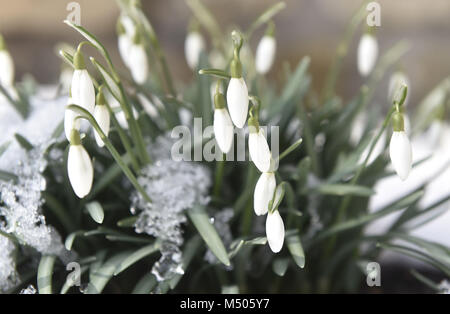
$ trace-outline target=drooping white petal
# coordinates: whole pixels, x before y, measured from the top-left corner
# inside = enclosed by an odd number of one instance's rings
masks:
[[[255,187],[254,194],[254,210],[257,216],[264,215],[268,212],[269,201],[270,202],[274,195],[276,184],[275,174],[272,172],[267,173],[262,173]]]
[[[389,82],[388,93],[388,101],[391,102],[393,101],[396,94],[400,89],[402,85],[406,85],[408,88],[408,95],[410,92],[410,83],[408,78],[403,72],[399,71],[398,71],[394,73],[393,73],[391,77]],[[407,94],[407,96],[403,105],[407,105],[408,96]]]
[[[72,129],[80,130],[80,121],[79,119],[75,120],[75,119],[78,115],[75,111],[67,109],[65,111],[64,123],[64,127],[65,133],[67,140],[70,140],[70,136]],[[68,106],[69,105],[74,103],[72,99],[73,98],[69,98],[68,102]]]
[[[269,71],[273,64],[275,58],[276,48],[276,42],[274,37],[265,35],[261,40],[258,45],[256,53],[256,68],[257,72],[261,74],[265,74]]]
[[[82,107],[88,111],[93,115],[95,104],[95,91],[93,83],[91,79],[87,70],[83,69],[84,70],[75,70],[73,74],[71,89],[71,96],[74,103],[75,104]]]
[[[135,82],[139,84],[144,84],[147,79],[148,75],[148,62],[146,53],[143,45],[139,45],[133,44],[130,48],[128,65],[132,75]]]
[[[196,32],[190,32],[187,36],[185,42],[185,56],[188,64],[191,69],[194,70],[197,68],[198,63],[201,52],[205,49],[205,43],[203,37],[200,33]]]
[[[280,215],[278,209],[272,213],[269,212],[266,221],[266,234],[269,246],[274,253],[280,252],[283,246],[285,234],[285,230],[283,221]]]
[[[258,132],[250,132],[249,137],[249,151],[251,159],[255,165],[258,169],[260,171],[264,173],[269,171],[271,166],[271,154],[264,131],[261,127]]]
[[[106,105],[97,105],[95,108],[94,112],[94,116],[104,134],[108,136],[109,131],[110,127],[110,115]],[[94,134],[96,142],[99,147],[103,147],[104,143],[97,132],[95,130]]]
[[[364,34],[361,38],[359,43],[358,50],[358,70],[362,76],[366,76],[370,74],[374,67],[376,63],[378,55],[378,45],[376,39],[373,35],[369,34]]]
[[[126,66],[129,66],[130,52],[133,42],[132,43],[132,38],[125,34],[121,34],[118,38],[118,46],[120,55],[122,59]]]
[[[244,126],[247,119],[249,98],[248,95],[248,90],[245,81],[241,78],[231,78],[228,87],[227,93],[227,97],[228,109],[232,120],[236,127],[241,128]]]
[[[230,117],[227,110],[225,108],[221,109],[215,109],[214,114],[214,130],[215,138],[220,149],[224,153],[228,153],[231,147],[233,140],[233,134],[234,128]]]
[[[136,30],[136,26],[133,20],[127,15],[121,15],[120,17],[120,21],[125,30],[126,35],[131,38],[135,35]]]
[[[67,164],[68,174],[69,180],[74,191],[76,195],[80,198],[85,197],[90,191],[92,186],[93,178],[93,166],[90,158],[87,152],[82,145],[70,145],[68,156],[68,160]]]
[[[403,130],[399,132],[393,132],[393,134],[390,143],[390,156],[393,167],[401,180],[405,180],[408,176],[410,172],[412,164],[412,150],[411,145],[409,139],[407,135]]]
[[[60,72],[59,82],[61,85],[62,90],[67,91],[71,88],[71,84],[73,76],[73,69],[68,67],[66,67]]]
[[[14,82],[14,64],[12,58],[10,54],[7,50],[0,50],[0,82],[2,86],[13,86]]]

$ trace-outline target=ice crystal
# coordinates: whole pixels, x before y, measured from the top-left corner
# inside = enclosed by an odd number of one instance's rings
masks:
[[[12,288],[17,282],[16,266],[14,260],[13,255],[15,248],[14,244],[11,240],[4,236],[0,235],[0,292],[4,292]]]
[[[446,280],[444,280],[440,282],[438,286],[439,289],[441,294],[450,294],[450,282]]]
[[[216,229],[225,246],[227,247],[231,244],[232,240],[232,236],[230,227],[229,222],[234,217],[234,212],[232,208],[226,208],[214,214],[213,223]],[[215,264],[219,261],[209,248],[205,255],[205,260],[211,264]]]
[[[139,216],[135,226],[136,233],[146,233],[155,237],[163,243],[161,250],[162,256],[151,271],[160,280],[166,280],[175,274],[182,272],[181,265],[181,253],[179,247],[183,244],[182,224],[186,222],[185,210],[191,208],[196,204],[205,204],[209,203],[208,191],[211,184],[210,171],[205,167],[193,162],[178,162],[170,159],[170,149],[173,142],[165,137],[160,137],[154,144],[150,145],[149,150],[153,158],[154,163],[143,169],[138,179],[139,184],[143,187],[153,202],[149,203],[137,192],[132,194],[132,212],[138,212]]]
[[[26,288],[21,290],[20,294],[36,294],[37,292],[36,288],[32,285],[30,285]]]
[[[35,146],[31,151],[25,153],[25,157],[21,160],[12,168],[13,172],[17,177],[17,181],[3,182],[0,183],[0,192],[1,196],[0,211],[0,217],[2,221],[0,228],[3,232],[14,235],[20,243],[33,247],[40,253],[62,256],[65,250],[60,237],[56,230],[46,224],[45,218],[40,211],[43,204],[41,193],[46,187],[46,181],[42,173],[46,169],[47,162],[44,156],[44,152],[47,148],[48,144]]]

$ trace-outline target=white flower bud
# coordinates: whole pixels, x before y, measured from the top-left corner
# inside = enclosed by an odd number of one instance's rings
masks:
[[[262,74],[266,74],[271,68],[273,64],[275,58],[276,48],[276,42],[273,36],[264,35],[258,45],[256,53],[256,69],[258,73]]]
[[[234,130],[232,122],[227,109],[224,108],[220,109],[215,109],[214,114],[214,130],[215,138],[220,149],[224,153],[228,153],[231,147],[233,140],[233,132]]]
[[[369,34],[364,34],[361,38],[359,43],[358,52],[358,70],[362,76],[368,76],[373,69],[376,63],[378,55],[378,45],[376,39],[373,35]]]
[[[123,61],[127,67],[129,67],[130,51],[131,48],[133,43],[132,38],[130,37],[125,33],[118,36],[118,47],[120,55]]]
[[[205,49],[205,44],[204,40],[202,36],[199,32],[193,31],[188,34],[185,41],[185,56],[188,64],[191,69],[194,70],[197,68],[201,52]]]
[[[259,128],[258,132],[252,132],[252,127],[250,127],[249,142],[249,150],[250,156],[253,162],[260,172],[264,173],[269,171],[271,167],[271,154],[265,135],[263,128]]]
[[[0,82],[2,86],[6,87],[13,86],[14,82],[14,64],[12,58],[10,54],[7,50],[3,49],[4,50],[0,50]]]
[[[148,62],[146,52],[144,46],[140,44],[132,44],[130,48],[129,54],[128,65],[131,72],[133,78],[135,82],[139,84],[143,84],[146,82],[148,75]]]
[[[75,70],[73,74],[71,89],[71,95],[73,103],[85,109],[93,115],[95,104],[95,91],[94,86],[92,80],[89,75],[88,71],[85,68],[80,70]]]
[[[269,207],[269,203],[273,198],[276,187],[276,182],[275,175],[274,172],[262,173],[256,184],[254,192],[254,210],[257,216],[264,215],[268,212]]]
[[[401,180],[405,180],[408,176],[410,172],[412,165],[412,150],[410,142],[408,137],[405,131],[394,131],[390,143],[390,156],[393,167]]]
[[[391,102],[393,101],[396,94],[404,84],[406,86],[408,87],[408,94],[410,93],[410,85],[409,80],[403,72],[399,71],[394,73],[393,73],[391,77],[389,82],[388,93],[388,101]],[[403,105],[406,105],[408,100],[408,95],[407,95]]]
[[[96,105],[95,108],[94,113],[94,117],[105,135],[108,136],[109,131],[110,127],[110,114],[106,106],[107,105]],[[94,134],[96,142],[99,147],[103,147],[104,143],[99,134],[95,130]]]
[[[278,210],[276,210],[272,213],[269,212],[266,221],[266,234],[270,249],[275,253],[280,252],[283,246],[285,234],[285,230],[283,221],[280,215]]]
[[[248,95],[248,90],[245,82],[242,77],[240,78],[231,78],[228,86],[227,95],[227,99],[228,107],[231,118],[233,122],[236,127],[241,128],[244,126],[247,119],[249,98]]]
[[[74,119],[79,115],[74,111],[69,109],[65,109],[64,126],[65,133],[67,140],[71,141],[70,140],[71,131],[74,129],[78,131],[80,130],[80,120],[78,119]],[[68,104],[69,105],[74,104],[74,102],[71,97],[70,99],[69,97]]]
[[[90,158],[87,152],[84,147],[80,144],[76,145],[71,144],[69,150],[67,167],[69,180],[74,191],[76,195],[80,198],[82,198],[89,194],[92,186],[93,178],[93,166]]]

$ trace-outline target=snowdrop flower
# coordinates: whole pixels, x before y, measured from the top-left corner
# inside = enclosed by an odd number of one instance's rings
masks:
[[[258,45],[256,53],[256,69],[258,73],[262,74],[266,74],[271,68],[273,64],[275,56],[276,50],[276,43],[274,35],[274,25],[272,22],[268,27],[266,33],[262,38]]]
[[[272,211],[274,212],[269,212],[266,221],[266,234],[270,249],[275,253],[280,252],[283,246],[285,234],[285,230],[283,221],[280,215],[278,210]]]
[[[154,103],[143,94],[138,92],[137,97],[138,99],[143,108],[147,114],[151,117],[155,119],[158,118],[159,115],[157,107],[153,104]],[[136,118],[136,114],[134,112],[134,114]]]
[[[361,37],[359,44],[358,51],[358,69],[361,75],[365,77],[369,75],[375,66],[378,55],[378,45],[375,36],[371,34],[367,33]]]
[[[119,19],[117,23],[118,46],[118,49],[121,57],[126,66],[129,67],[130,49],[133,43],[132,36],[130,36],[126,30],[126,29],[122,23],[121,19]]]
[[[234,130],[232,122],[227,110],[225,107],[225,99],[224,95],[219,92],[219,86],[217,90],[214,101],[215,105],[214,116],[214,132],[216,140],[220,149],[224,153],[228,153],[231,147],[233,140],[233,130]],[[218,86],[221,85],[218,82]]]
[[[102,91],[100,90],[97,96],[97,103],[94,110],[94,117],[101,129],[105,135],[106,136],[108,136],[109,131],[110,127],[110,114],[108,109],[106,105],[106,101]],[[94,134],[96,142],[99,147],[103,147],[104,143],[97,131],[95,131]]]
[[[85,148],[81,145],[81,141],[79,132],[75,129],[71,131],[70,142],[70,146],[68,156],[67,167],[69,180],[73,189],[75,193],[79,198],[83,198],[88,195],[91,189],[93,180],[93,166],[90,158]]]
[[[393,125],[394,131],[390,143],[390,156],[392,164],[396,172],[400,179],[404,181],[408,176],[410,172],[412,164],[412,150],[410,142],[404,128],[404,122],[403,115],[399,112],[395,112],[393,118]]]
[[[190,68],[194,70],[197,68],[201,52],[205,49],[205,42],[201,34],[198,29],[198,24],[196,23],[191,25],[190,30],[186,38],[184,47],[186,60]]]
[[[65,110],[64,124],[64,128],[66,137],[69,142],[72,130],[74,129],[78,131],[80,130],[80,120],[76,119],[78,115],[75,111],[68,109]],[[69,105],[73,104],[75,103],[72,98],[73,97],[69,97],[68,104]]]
[[[262,173],[256,184],[254,192],[254,211],[258,216],[267,214],[269,208],[269,204],[273,197],[276,187],[276,183],[275,174],[272,172],[266,172]]]
[[[264,173],[269,171],[271,167],[271,154],[264,131],[263,129],[259,127],[259,124],[256,117],[250,117],[248,122],[249,128],[249,150],[250,156],[253,162],[260,172]]]
[[[75,70],[73,73],[71,88],[71,92],[73,103],[85,109],[93,115],[95,104],[95,91],[93,83],[91,78],[86,68],[82,52],[79,49],[74,56],[74,63]]]
[[[231,75],[232,77],[229,82],[227,93],[227,100],[229,112],[232,120],[236,127],[241,128],[244,126],[247,118],[248,110],[248,105],[249,101],[248,90],[245,82],[242,76],[242,65],[239,59],[239,52],[242,45],[242,38],[239,38],[240,42],[236,45],[235,43],[234,58],[231,63]],[[237,32],[233,32],[233,37],[237,37]]]
[[[128,66],[131,72],[133,78],[135,82],[139,84],[143,84],[146,82],[148,75],[148,61],[145,49],[143,44],[141,43],[140,34],[136,33],[129,51]]]
[[[11,87],[13,86],[14,80],[14,64],[12,58],[10,54],[6,49],[6,45],[2,36],[0,34],[0,84],[6,88]]]
[[[394,100],[395,94],[400,88],[404,85],[409,87],[410,85],[408,77],[402,72],[400,71],[396,71],[398,72],[393,73],[391,77],[389,82],[388,93],[388,101],[392,102]],[[407,104],[408,96],[405,100],[404,105],[406,105]]]

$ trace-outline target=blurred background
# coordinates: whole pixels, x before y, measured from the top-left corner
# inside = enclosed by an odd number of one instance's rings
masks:
[[[381,10],[381,26],[377,31],[381,54],[400,39],[407,39],[412,45],[410,52],[402,59],[400,66],[411,79],[410,96],[413,104],[420,100],[429,90],[450,73],[450,0],[440,0],[426,1],[420,0],[380,0]],[[56,43],[64,41],[75,45],[81,38],[78,34],[62,23],[69,13],[66,8],[70,0],[0,0],[0,31],[4,36],[16,64],[17,80],[29,71],[40,83],[54,83],[58,78],[61,61],[56,55],[54,48]],[[286,0],[287,8],[275,17],[278,44],[277,61],[269,76],[276,76],[281,67],[282,61],[287,60],[294,66],[303,55],[310,55],[312,59],[311,70],[315,89],[320,89],[338,43],[350,18],[363,1],[307,0]],[[184,39],[191,14],[184,0],[143,0],[143,6],[155,28],[168,57],[170,69],[177,76],[188,82],[192,74],[184,59]],[[77,0],[81,7],[81,24],[99,37],[112,55],[115,63],[122,64],[118,56],[115,32],[115,25],[119,10],[114,0]],[[246,29],[259,14],[278,1],[264,0],[204,0],[205,5],[209,7],[222,25],[236,24]],[[350,54],[346,59],[342,75],[338,85],[338,91],[346,98],[353,96],[363,81],[357,73],[356,64],[356,50],[359,33],[352,44]],[[255,50],[258,40],[264,31],[263,27],[255,34],[251,46]],[[383,90],[387,85],[387,79],[379,89]]]

